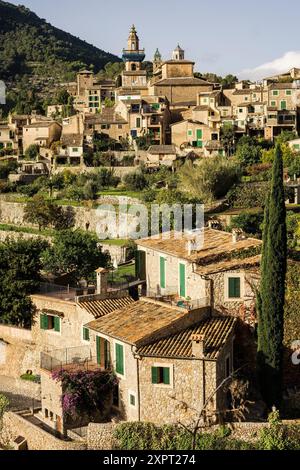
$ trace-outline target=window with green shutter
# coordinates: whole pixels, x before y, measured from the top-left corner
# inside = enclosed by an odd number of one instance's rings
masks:
[[[98,335],[96,338],[96,350],[97,360],[97,364],[101,365],[101,339]]]
[[[196,134],[197,140],[201,140],[203,135],[202,129],[197,129]]]
[[[160,286],[161,288],[165,288],[166,286],[166,268],[165,270],[166,261],[164,257],[160,257]]]
[[[231,277],[229,278],[228,279],[228,297],[231,298],[240,298],[241,296],[241,285],[240,278],[238,277]]]
[[[186,269],[185,264],[180,263],[179,266],[179,293],[180,297],[186,297]]]
[[[60,332],[60,318],[58,317],[54,317],[54,331],[56,332]]]
[[[170,385],[170,368],[168,367],[153,367],[152,366],[151,371],[152,384]]]
[[[187,134],[190,138],[193,134],[193,131],[192,130],[188,130],[187,133]]]
[[[282,102],[281,100],[281,110],[286,110],[287,108],[287,102],[283,100]]]
[[[292,90],[286,90],[286,94],[287,96],[291,96],[292,94]]]
[[[124,375],[124,354],[123,345],[121,345],[117,343],[115,346],[116,356],[116,372],[121,375]]]
[[[40,328],[44,330],[47,330],[48,328],[48,316],[45,314],[40,314]]]
[[[90,333],[88,328],[83,327],[83,340],[86,341],[90,341]]]
[[[279,91],[277,90],[273,90],[272,95],[274,96],[278,96],[279,95]]]

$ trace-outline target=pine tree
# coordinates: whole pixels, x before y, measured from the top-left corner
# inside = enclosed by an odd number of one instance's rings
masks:
[[[261,278],[260,291],[258,297],[258,368],[263,398],[269,406],[280,406],[282,394],[282,378],[283,328],[285,285],[287,254],[286,213],[283,180],[283,165],[281,148],[277,144],[275,160],[273,164],[272,177],[270,192],[267,198],[265,211],[263,245],[261,268]]]

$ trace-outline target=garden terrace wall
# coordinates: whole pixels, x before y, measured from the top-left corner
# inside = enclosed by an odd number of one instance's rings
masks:
[[[13,441],[19,436],[23,437],[27,440],[28,450],[85,450],[87,445],[83,442],[67,441],[61,440],[25,419],[21,416],[12,412],[5,412],[3,419],[3,428],[0,434],[0,441],[4,446],[12,445]]]

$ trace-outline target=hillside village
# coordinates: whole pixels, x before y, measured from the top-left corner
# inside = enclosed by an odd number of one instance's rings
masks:
[[[234,423],[233,439],[248,445],[267,425],[268,407],[260,392],[256,375],[256,351],[258,316],[257,295],[260,288],[264,211],[277,145],[282,153],[287,222],[288,250],[283,359],[283,418],[296,421],[300,416],[300,367],[292,363],[293,343],[299,339],[300,225],[300,69],[294,68],[281,75],[264,78],[260,83],[235,80],[228,86],[208,81],[195,72],[193,61],[178,44],[169,58],[163,58],[157,48],[153,60],[153,73],[150,77],[144,66],[146,55],[136,29],[133,25],[122,53],[124,69],[116,79],[102,78],[90,70],[80,70],[75,82],[59,84],[59,99],[48,107],[44,116],[35,110],[25,116],[12,113],[0,122],[0,240],[9,244],[16,257],[31,250],[36,254],[36,265],[28,267],[34,275],[34,282],[23,289],[31,303],[18,305],[18,311],[28,311],[28,322],[9,314],[4,302],[0,306],[0,388],[14,403],[4,415],[0,443],[18,448],[40,449],[45,445],[51,449],[112,449],[118,426],[139,423],[191,427],[197,418],[204,429],[214,432],[218,424]],[[176,229],[171,226],[169,235],[145,236],[135,241],[127,239],[97,240],[97,224],[103,215],[96,207],[106,204],[120,204],[204,203],[203,246],[199,248],[194,244],[197,229],[176,238]],[[26,283],[25,267],[15,267],[13,257],[6,264],[2,260],[1,273],[13,269],[5,287],[16,281]],[[81,385],[93,391],[94,403],[82,392]],[[66,254],[70,246],[77,252],[71,262]],[[232,410],[236,408],[243,414],[242,423]]]

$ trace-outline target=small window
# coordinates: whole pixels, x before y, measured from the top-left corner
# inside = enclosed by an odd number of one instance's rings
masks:
[[[42,314],[40,316],[40,328],[44,330],[53,330],[57,332],[60,332],[61,327],[60,326],[60,318],[52,315]]]
[[[123,128],[122,124],[119,124],[118,127],[118,129],[122,129]]]
[[[239,108],[239,113],[243,113],[243,108]]]
[[[279,95],[279,91],[277,90],[273,90],[272,93],[273,96],[278,96]]]
[[[292,94],[292,90],[286,90],[286,96],[291,96]]]
[[[136,405],[136,399],[135,395],[131,394],[129,396],[129,401],[130,405],[135,407]]]
[[[192,130],[188,130],[187,135],[188,133],[189,138],[190,137],[193,135],[193,131]]]
[[[239,298],[241,297],[241,282],[240,277],[229,277],[228,280],[228,296],[230,299]]]
[[[152,367],[152,384],[159,384],[166,385],[170,385],[170,368],[168,367]]]
[[[45,418],[48,418],[49,417],[49,413],[48,409],[45,409]]]
[[[83,340],[86,341],[90,341],[90,332],[88,328],[83,327]]]

